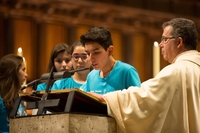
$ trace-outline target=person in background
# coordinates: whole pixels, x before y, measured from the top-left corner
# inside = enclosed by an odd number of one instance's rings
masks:
[[[86,33],[80,36],[80,42],[84,45],[86,53],[87,53],[92,66],[94,69],[88,75],[86,83],[82,86],[81,85],[81,89],[87,92],[93,92],[101,94],[103,94],[114,91],[119,90],[130,87],[131,86],[140,86],[140,80],[139,75],[136,69],[132,66],[126,63],[114,59],[113,55],[114,53],[114,48],[112,39],[110,31],[103,27],[95,27],[90,29],[88,29],[90,30]]]
[[[23,84],[27,77],[28,76],[25,70],[26,70],[25,65],[23,61],[23,58],[20,56],[12,54],[8,54],[10,55],[5,55],[5,56],[1,58],[0,63],[0,132],[3,133],[9,132],[9,115],[14,105],[14,100],[19,94],[22,83]]]
[[[106,101],[109,115],[115,118],[117,122],[121,132],[126,133],[200,133],[200,53],[196,50],[198,42],[198,36],[197,29],[194,22],[191,20],[183,18],[174,18],[167,22],[163,23],[163,31],[160,44],[159,45],[161,49],[163,57],[166,60],[171,64],[162,69],[156,76],[156,77],[148,80],[142,83],[140,88],[136,87],[130,87],[126,90],[113,92],[103,95],[93,93],[89,93],[92,95],[103,101]]]
[[[80,41],[76,41],[71,47],[70,53],[71,55],[71,59],[72,67],[75,71],[77,69],[90,68],[90,69],[76,72],[69,78],[65,78],[60,80],[57,80],[53,85],[52,90],[68,89],[73,88],[79,88],[85,83],[87,76],[91,69],[91,64],[90,63],[88,60],[88,57],[84,47]]]
[[[70,47],[66,44],[64,43],[59,44],[55,45],[51,53],[51,54],[48,67],[48,71],[49,73],[53,65],[55,67],[54,72],[68,71],[71,70],[72,66],[71,59],[70,51]],[[41,83],[37,85],[37,87],[36,91],[43,91],[45,90],[47,85],[45,84],[47,83]],[[51,83],[51,87],[53,84],[54,83]]]

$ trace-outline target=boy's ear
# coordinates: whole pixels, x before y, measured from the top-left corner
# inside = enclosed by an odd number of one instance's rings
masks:
[[[113,54],[112,50],[109,50],[109,55],[112,55]]]
[[[108,51],[109,51],[109,55],[113,55],[114,49],[114,47],[113,46],[109,46]]]

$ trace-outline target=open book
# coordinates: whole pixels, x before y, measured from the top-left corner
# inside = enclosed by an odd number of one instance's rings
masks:
[[[45,91],[38,92],[31,94],[22,94],[20,95],[21,99],[22,100],[27,102],[27,108],[30,109],[38,109],[42,108],[42,110],[44,109],[53,113],[74,113],[91,114],[103,115],[107,115],[107,108],[106,103],[101,101],[95,97],[77,88],[73,88],[75,89],[54,90],[48,93],[46,100],[41,100],[42,97],[45,93]]]

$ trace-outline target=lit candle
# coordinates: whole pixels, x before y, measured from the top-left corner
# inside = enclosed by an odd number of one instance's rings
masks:
[[[23,58],[23,51],[21,47],[19,47],[18,50],[17,55],[21,56],[23,59],[24,65],[25,63],[26,73],[27,71],[27,64],[25,58],[24,56]],[[26,83],[26,79],[25,82],[22,84],[25,85]]]
[[[23,56],[22,48],[20,46],[18,49],[17,55],[21,56],[22,58]]]
[[[160,48],[158,42],[154,42],[153,51],[153,77],[154,77],[159,73],[160,69]]]

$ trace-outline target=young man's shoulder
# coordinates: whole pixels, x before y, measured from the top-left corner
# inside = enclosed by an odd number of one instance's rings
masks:
[[[130,64],[126,63],[119,60],[116,62],[116,67],[122,68],[123,67],[124,69],[128,69],[135,68]]]

